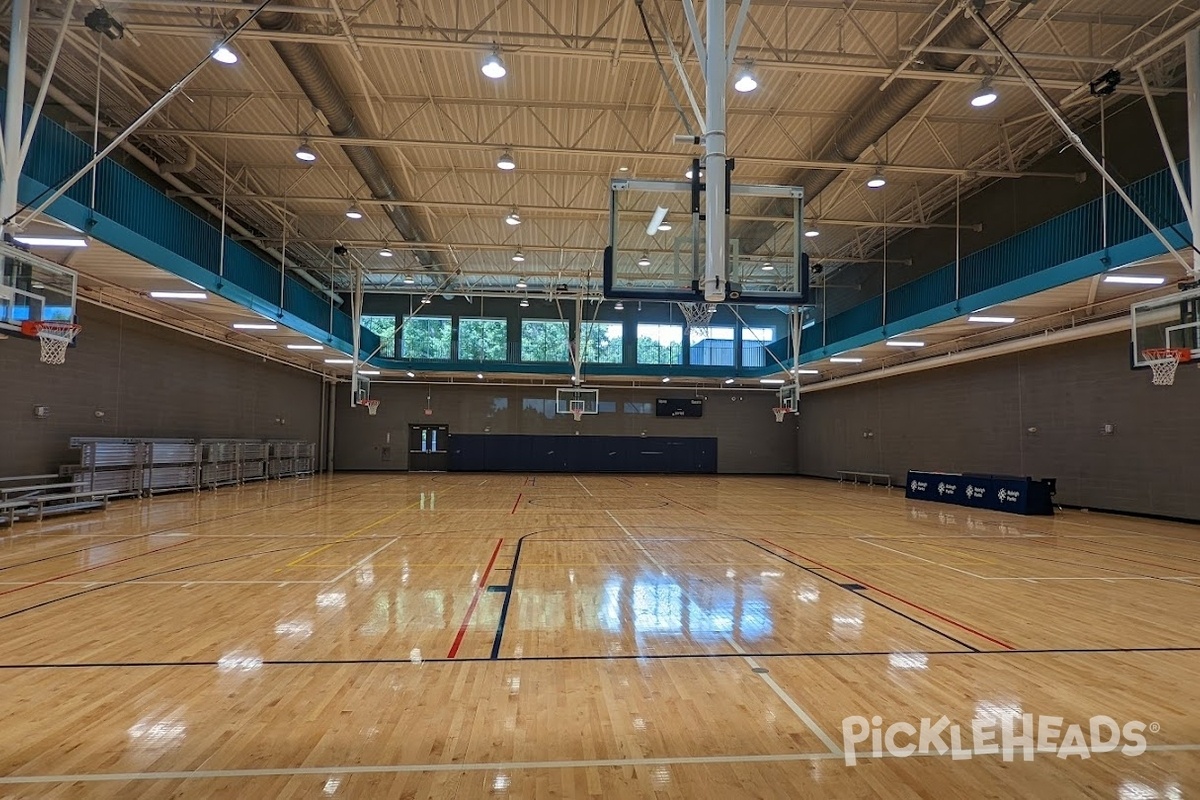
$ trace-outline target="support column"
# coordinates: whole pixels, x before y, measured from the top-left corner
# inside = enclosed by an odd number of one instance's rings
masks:
[[[0,181],[0,235],[3,231],[3,221],[15,215],[18,205],[18,184],[22,165],[20,156],[23,128],[24,93],[30,10],[31,0],[12,0],[12,19],[6,92],[6,104],[3,135],[4,164],[3,177]]]
[[[1186,35],[1186,54],[1190,177],[1192,221],[1191,238],[1193,243],[1200,242],[1200,28],[1189,31]],[[1200,276],[1200,255],[1193,250],[1193,278]]]
[[[726,88],[728,73],[726,46],[726,4],[722,2],[708,2],[706,10],[706,32],[707,36],[705,69],[706,85],[705,181],[706,249],[704,291],[706,302],[723,302],[726,298],[728,234],[726,213]]]

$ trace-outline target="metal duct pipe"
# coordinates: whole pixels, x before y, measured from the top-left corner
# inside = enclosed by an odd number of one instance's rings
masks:
[[[187,145],[187,153],[184,162],[180,163],[170,163],[162,164],[159,168],[159,174],[162,175],[188,173],[196,168],[198,159],[198,154],[196,149],[192,145]]]
[[[816,160],[854,162],[935,91],[939,84],[935,82],[900,78],[880,90],[872,89],[870,95]],[[931,47],[959,50],[977,50],[987,41],[986,36],[974,22],[956,5],[949,13],[959,15],[931,43]],[[791,184],[804,186],[807,206],[841,174],[840,170],[815,169],[800,171],[793,176]],[[752,223],[739,230],[742,251],[753,252],[766,243],[777,228],[772,223]],[[937,52],[919,53],[927,69],[937,72],[953,72],[960,68],[971,56]],[[1008,20],[1032,0],[1015,0]],[[984,0],[972,0],[976,8],[982,8]],[[780,213],[786,217],[788,210],[782,209]]]
[[[316,45],[289,41],[271,41],[273,47],[313,106],[320,111],[334,136],[358,138],[367,136],[360,126],[353,110],[322,57]],[[397,201],[401,199],[398,191],[381,160],[373,148],[355,144],[343,144],[341,147],[376,199]],[[427,239],[412,213],[404,206],[384,205],[385,211],[403,240],[419,242]],[[284,12],[264,11],[255,20],[263,30],[281,32],[302,27],[297,16]],[[428,250],[418,249],[413,252],[422,268],[438,270],[438,261]]]

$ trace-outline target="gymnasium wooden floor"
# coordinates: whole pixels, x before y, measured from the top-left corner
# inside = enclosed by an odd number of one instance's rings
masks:
[[[107,513],[60,518],[0,532],[0,797],[742,798],[1195,798],[1200,791],[1200,527],[1070,510],[1048,520],[906,502],[901,492],[790,478],[370,474],[336,476],[115,503]],[[1147,724],[1147,752],[1003,758],[985,753],[842,759],[844,717],[879,715],[884,724],[942,717],[963,725],[1024,714],[1062,717],[1068,725],[1099,715]]]

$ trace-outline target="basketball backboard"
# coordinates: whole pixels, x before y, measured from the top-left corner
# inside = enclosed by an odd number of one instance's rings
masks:
[[[0,243],[0,332],[20,333],[22,322],[55,321],[70,322],[74,320],[77,289],[77,274],[72,270],[5,243]]]
[[[572,404],[583,404],[575,407],[583,414],[597,414],[599,407],[599,390],[595,389],[575,388],[557,388],[556,393],[556,413],[562,415],[572,414]]]
[[[614,179],[610,186],[610,241],[605,253],[604,292],[607,298],[688,302],[705,300],[701,287],[709,254],[705,252],[704,183]],[[797,305],[808,303],[808,261],[804,253],[803,187],[730,185],[729,211],[722,223],[729,227],[725,296],[727,302]]]
[[[1188,349],[1192,351],[1191,360],[1200,359],[1200,288],[1192,288],[1131,305],[1131,365],[1136,368],[1150,366],[1144,352],[1151,349],[1170,348]]]

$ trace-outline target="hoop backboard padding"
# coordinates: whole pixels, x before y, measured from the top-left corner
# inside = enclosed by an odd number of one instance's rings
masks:
[[[1188,348],[1148,348],[1142,354],[1152,371],[1152,383],[1157,386],[1172,386],[1179,364],[1190,361],[1192,357],[1192,351]]]
[[[604,258],[604,295],[613,299],[703,302],[706,259],[713,255],[705,252],[706,220],[701,212],[704,200],[695,196],[691,182],[615,180],[610,185],[610,240]],[[730,185],[729,217],[723,222],[730,227],[728,252],[715,256],[725,263],[724,301],[797,305],[808,303],[808,261],[803,252],[803,192],[802,187]],[[659,218],[670,230],[655,229],[652,223]]]
[[[74,271],[5,243],[0,243],[0,332],[9,331],[21,333],[21,323],[46,321],[73,323],[75,319],[77,288],[77,275]]]
[[[1153,367],[1144,354],[1148,351],[1167,349],[1188,349],[1191,354],[1187,361],[1200,359],[1200,288],[1190,288],[1134,304],[1130,307],[1131,341],[1131,366],[1135,368]]]
[[[584,400],[569,400],[569,409],[571,414],[576,422],[579,422],[585,412],[586,404]]]
[[[597,414],[599,406],[599,389],[573,388],[558,388],[556,392],[556,413],[564,415],[573,413],[573,403],[578,402],[583,404],[583,414]]]
[[[21,326],[22,333],[27,336],[38,338],[40,343],[40,359],[42,363],[57,365],[64,363],[67,350],[81,330],[82,326],[68,322],[46,321],[24,321]]]
[[[372,399],[368,399],[363,402],[363,404],[367,409],[370,416],[374,416],[376,415],[381,401]]]

